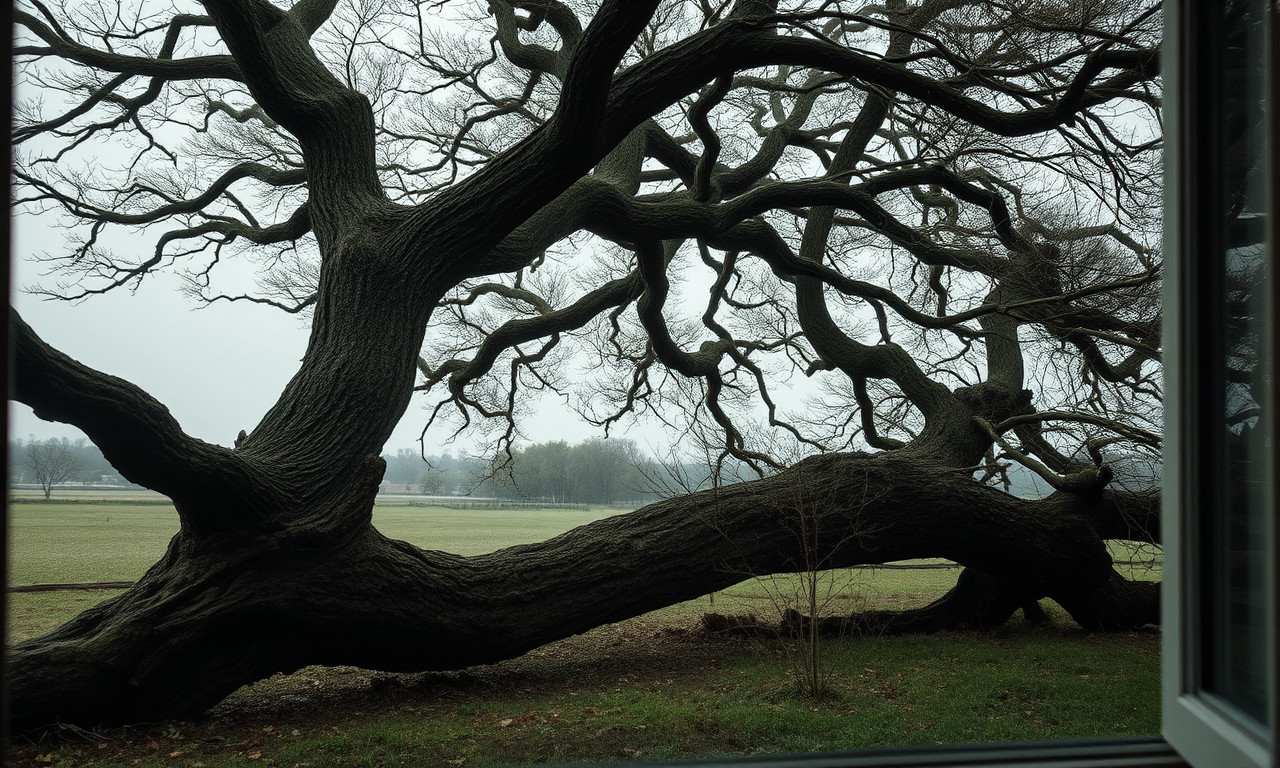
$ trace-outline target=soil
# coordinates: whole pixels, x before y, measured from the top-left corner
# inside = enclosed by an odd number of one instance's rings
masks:
[[[513,698],[534,693],[545,695],[603,686],[619,681],[638,683],[682,677],[718,665],[721,651],[742,641],[711,636],[695,624],[676,625],[641,618],[602,627],[547,645],[518,658],[496,664],[473,667],[461,671],[394,674],[349,667],[309,667],[290,675],[278,675],[242,689],[210,711],[209,720],[222,728],[273,720],[290,721],[330,713],[338,723],[353,711],[369,714],[381,708],[392,709],[414,699],[438,700],[481,693],[495,698]]]
[[[544,696],[621,684],[639,685],[695,676],[716,667],[723,652],[740,646],[744,639],[708,634],[695,616],[649,616],[602,627],[546,646],[509,661],[452,672],[395,674],[350,667],[309,667],[288,675],[278,675],[238,690],[199,720],[89,730],[63,725],[42,733],[16,737],[6,753],[6,764],[17,766],[79,765],[131,765],[158,754],[179,732],[188,753],[249,752],[284,733],[335,731],[356,717],[373,719],[421,704],[464,703],[468,698],[515,699],[532,694]],[[204,765],[174,758],[172,765]],[[67,761],[68,751],[83,756]],[[183,752],[177,750],[168,756],[181,759]]]

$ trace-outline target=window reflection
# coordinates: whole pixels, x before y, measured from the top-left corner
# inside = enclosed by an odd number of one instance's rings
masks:
[[[1271,367],[1263,351],[1271,315],[1264,211],[1266,207],[1263,140],[1264,76],[1263,22],[1266,0],[1238,0],[1225,4],[1222,18],[1225,44],[1218,73],[1220,103],[1210,119],[1220,147],[1217,216],[1226,215],[1212,250],[1223,255],[1209,264],[1207,298],[1225,308],[1221,315],[1206,317],[1206,340],[1215,350],[1205,389],[1214,399],[1205,403],[1205,418],[1225,418],[1226,435],[1213,462],[1205,500],[1211,510],[1201,542],[1208,564],[1204,585],[1213,598],[1204,619],[1205,659],[1203,685],[1262,723],[1266,718],[1266,631],[1264,526],[1271,495],[1269,441],[1271,411],[1266,399]]]

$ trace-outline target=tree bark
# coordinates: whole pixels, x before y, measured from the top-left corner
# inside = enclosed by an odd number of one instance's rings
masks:
[[[962,473],[894,454],[841,454],[812,457],[777,475],[749,483],[679,497],[581,527],[553,539],[474,557],[425,550],[381,536],[370,524],[341,530],[296,525],[267,534],[203,538],[197,547],[188,533],[178,533],[165,555],[131,590],[84,613],[56,631],[13,647],[8,680],[19,729],[58,721],[94,724],[184,717],[200,713],[245,683],[312,664],[349,664],[387,671],[446,670],[507,659],[557,639],[718,590],[750,577],[799,570],[806,561],[833,568],[922,557],[949,557],[971,568],[951,595],[923,612],[965,614],[957,595],[976,585],[988,596],[980,611],[998,624],[1031,596],[1054,598],[1086,627],[1112,630],[1156,620],[1157,594],[1116,574],[1091,514],[1099,504],[1063,494],[1028,502],[980,485]],[[371,483],[364,498],[348,499],[355,508],[372,506]],[[986,589],[995,583],[1021,585],[1013,592]]]

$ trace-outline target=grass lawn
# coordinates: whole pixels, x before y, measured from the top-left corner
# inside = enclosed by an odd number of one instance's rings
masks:
[[[49,503],[30,496],[10,507],[10,585],[136,580],[159,559],[178,527],[176,511],[163,497],[116,499],[114,493],[58,492]],[[474,555],[517,544],[542,540],[583,524],[619,513],[616,509],[570,510],[465,510],[397,505],[376,505],[373,523],[385,534],[427,548]]]
[[[1016,618],[1000,631],[909,637],[853,637],[827,642],[822,657],[833,693],[817,702],[800,694],[793,673],[801,656],[792,640],[711,636],[699,627],[702,612],[751,613],[770,620],[800,595],[796,578],[753,579],[704,597],[564,640],[503,663],[449,673],[387,674],[352,668],[309,668],[244,688],[199,721],[163,723],[89,732],[70,729],[12,743],[7,762],[27,766],[227,766],[450,765],[487,766],[836,750],[888,745],[1149,734],[1159,729],[1159,632],[1151,631],[1104,635],[1085,633],[1051,605],[1052,625],[1031,626]],[[178,524],[171,505],[114,497],[14,504],[11,508],[11,584],[134,580],[159,557]],[[385,534],[431,548],[473,554],[548,537],[618,510],[461,510],[387,505],[375,508],[374,522]],[[827,613],[926,604],[953,585],[958,570],[856,569],[828,574],[821,583]],[[11,593],[9,639],[38,635],[118,590]],[[1118,549],[1117,559],[1140,559]]]
[[[464,555],[481,554],[517,544],[541,541],[589,522],[619,514],[619,510],[610,508],[592,508],[588,510],[546,509],[457,509],[382,504],[375,506],[373,520],[376,527],[386,536],[407,541],[425,549],[442,550]]]

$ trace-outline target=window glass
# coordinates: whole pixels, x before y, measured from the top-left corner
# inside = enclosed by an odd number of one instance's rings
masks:
[[[1272,312],[1268,286],[1269,268],[1265,234],[1264,35],[1265,0],[1236,0],[1216,8],[1223,47],[1215,52],[1211,78],[1217,80],[1207,129],[1220,156],[1204,176],[1216,186],[1212,211],[1203,212],[1218,220],[1208,228],[1205,252],[1222,255],[1202,260],[1203,297],[1214,310],[1203,313],[1206,360],[1201,430],[1217,447],[1206,458],[1201,503],[1205,506],[1200,541],[1205,566],[1202,587],[1210,601],[1202,616],[1202,689],[1225,699],[1260,723],[1265,722],[1267,669],[1265,563],[1266,518],[1271,502],[1269,442],[1271,411],[1267,396],[1272,370],[1264,350]]]

